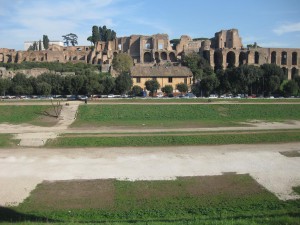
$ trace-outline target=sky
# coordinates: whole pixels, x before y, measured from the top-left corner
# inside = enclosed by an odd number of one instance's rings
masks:
[[[300,48],[300,0],[294,0],[210,0],[95,0],[0,0],[0,48],[7,48],[19,50],[24,50],[24,41],[39,41],[45,33],[52,40],[62,40],[62,35],[73,33],[78,34],[78,45],[89,45],[87,38],[91,33],[93,25],[101,26],[105,25],[109,28],[115,30],[118,37],[128,36],[135,34],[150,35],[160,33],[167,33],[170,39],[178,38],[182,35],[188,35],[193,38],[202,37],[212,38],[217,31],[238,28],[244,46],[257,42],[258,46],[267,47]]]

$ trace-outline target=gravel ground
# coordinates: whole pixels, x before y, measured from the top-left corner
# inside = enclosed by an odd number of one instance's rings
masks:
[[[300,198],[292,190],[292,186],[300,186],[300,157],[287,157],[278,153],[284,151],[300,151],[300,143],[291,143],[289,144],[247,145],[201,146],[167,147],[125,148],[63,149],[41,149],[33,148],[13,149],[1,149],[0,154],[0,205],[4,206],[11,205],[16,205],[24,200],[36,186],[44,180],[52,181],[59,180],[86,179],[104,179],[111,178],[135,180],[151,180],[174,179],[178,176],[207,176],[218,175],[228,172],[235,172],[239,174],[249,173],[255,180],[282,200]]]

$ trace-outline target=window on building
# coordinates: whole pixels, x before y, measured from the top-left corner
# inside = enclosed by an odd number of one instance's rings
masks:
[[[145,49],[150,49],[150,43],[146,43],[145,45]]]
[[[140,77],[137,77],[136,79],[136,83],[140,83],[141,81]]]
[[[173,82],[173,78],[171,77],[168,78],[168,83],[172,83]]]
[[[120,44],[118,44],[118,50],[122,50],[122,45]]]
[[[184,78],[184,83],[187,84],[187,78]]]
[[[163,44],[159,44],[158,47],[159,50],[162,50],[163,48]]]

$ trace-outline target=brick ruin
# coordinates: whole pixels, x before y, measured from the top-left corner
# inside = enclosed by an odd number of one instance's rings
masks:
[[[0,48],[0,62],[20,63],[25,61],[50,62],[71,62],[75,63],[80,62],[92,64],[101,64],[104,73],[110,70],[113,57],[117,54],[122,53],[127,53],[132,57],[136,66],[153,66],[166,64],[176,66],[180,66],[180,60],[183,54],[191,52],[198,52],[204,56],[209,62],[212,67],[216,66],[226,68],[229,64],[237,66],[242,64],[259,65],[266,63],[273,63],[279,65],[283,70],[287,78],[289,79],[298,74],[300,61],[300,49],[284,48],[244,48],[237,29],[218,31],[212,39],[194,40],[186,35],[181,36],[179,43],[175,46],[172,45],[167,34],[158,34],[150,36],[138,35],[132,35],[128,37],[120,37],[112,41],[104,42],[98,42],[94,48],[87,46],[71,46],[67,47],[55,45],[50,45],[49,50],[35,51],[16,51],[12,49]]]

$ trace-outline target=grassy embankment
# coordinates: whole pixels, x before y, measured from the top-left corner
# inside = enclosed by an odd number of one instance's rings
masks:
[[[57,121],[58,120],[54,117],[55,113],[53,109],[53,106],[49,105],[0,105],[0,123],[20,124],[25,123],[41,126],[53,126]]]
[[[259,104],[249,105],[236,104],[232,105],[221,104],[211,105],[133,105],[120,104],[122,105],[86,105],[80,106],[78,115],[73,127],[87,127],[106,126],[118,129],[119,127],[121,133],[101,135],[97,134],[84,134],[79,135],[71,134],[66,134],[54,140],[50,140],[46,143],[48,147],[92,147],[97,146],[101,147],[124,146],[152,146],[183,145],[204,145],[211,144],[215,145],[226,144],[247,144],[270,143],[296,142],[300,141],[300,130],[257,131],[245,132],[181,132],[180,128],[239,126],[247,126],[240,123],[244,122],[255,121],[257,120],[270,122],[279,121],[300,120],[300,105],[287,104],[263,105]],[[160,133],[122,133],[122,128],[137,128],[147,132],[147,128],[178,128],[178,132]]]
[[[28,221],[26,222],[43,221],[73,224],[80,223],[89,223],[94,224],[100,222],[107,224],[150,224],[154,225],[171,224],[264,224],[300,224],[300,200],[281,201],[261,186],[248,175],[225,174],[221,176],[199,177],[183,177],[173,181],[128,181],[106,180],[44,182],[38,186],[24,202],[17,207],[0,208],[0,221],[15,222]]]

